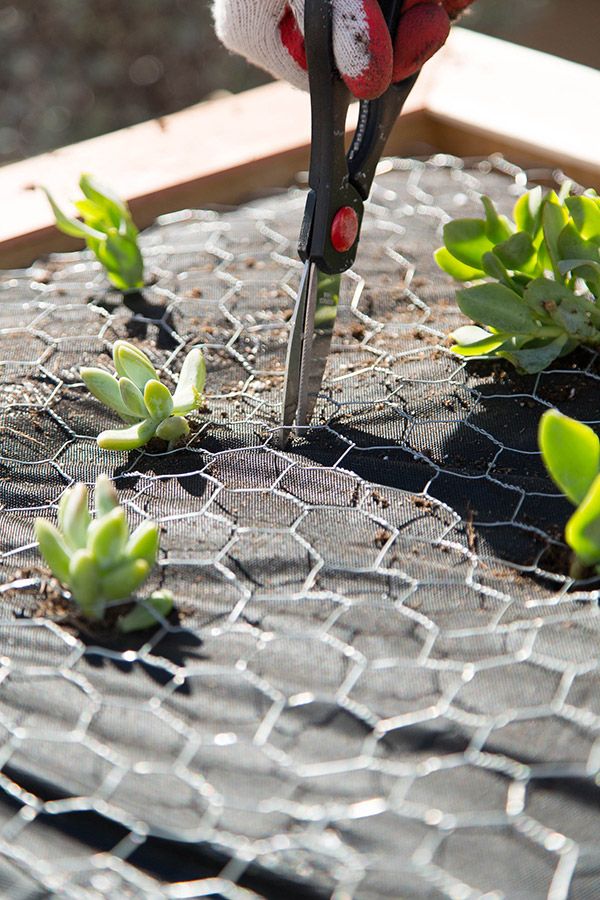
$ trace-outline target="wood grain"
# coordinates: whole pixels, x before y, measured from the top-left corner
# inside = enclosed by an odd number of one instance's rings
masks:
[[[587,187],[600,188],[600,118],[593,113],[600,94],[600,71],[496,39],[456,28],[440,62],[441,71],[428,74],[426,108],[432,123],[434,138],[445,151],[463,154],[503,152],[519,163],[544,163],[563,169],[573,178]]]

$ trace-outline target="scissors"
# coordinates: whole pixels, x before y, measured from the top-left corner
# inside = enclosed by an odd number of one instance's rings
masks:
[[[300,235],[298,250],[304,267],[292,322],[287,357],[280,445],[285,448],[293,429],[297,432],[310,422],[321,386],[331,343],[339,299],[341,276],[355,261],[364,211],[378,164],[391,131],[419,73],[392,86],[377,100],[360,102],[357,128],[347,153],[345,147],[346,117],[352,97],[337,71],[333,55],[332,0],[305,0],[305,40],[311,101],[312,133],[309,190]],[[395,35],[404,0],[378,0],[391,34]]]

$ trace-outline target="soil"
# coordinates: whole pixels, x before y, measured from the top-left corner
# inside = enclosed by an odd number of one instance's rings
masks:
[[[108,607],[103,619],[95,622],[81,615],[77,607],[64,593],[59,583],[44,568],[27,568],[15,571],[15,580],[24,579],[39,579],[33,603],[18,609],[18,605],[24,598],[21,590],[17,588],[5,592],[4,597],[16,607],[13,614],[17,618],[48,619],[56,623],[70,633],[86,641],[91,639],[102,646],[123,645],[130,641],[131,636],[122,634],[118,628],[118,620],[136,607],[133,601],[122,603]],[[192,612],[190,607],[181,603],[171,613],[167,619],[173,627],[182,625]],[[133,639],[143,638],[156,630],[156,625],[136,633]],[[31,588],[28,588],[25,596],[28,600],[31,596]]]

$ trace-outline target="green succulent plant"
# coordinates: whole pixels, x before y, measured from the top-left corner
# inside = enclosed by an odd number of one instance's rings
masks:
[[[100,368],[84,367],[79,370],[83,381],[92,395],[110,409],[117,413],[128,427],[104,431],[97,438],[98,445],[105,450],[131,450],[145,445],[154,435],[168,442],[170,449],[191,431],[185,416],[202,405],[206,373],[204,358],[200,348],[193,348],[184,361],[177,386],[173,396],[166,386],[162,384],[155,369],[147,355],[130,343],[119,339],[113,346],[113,359],[116,371],[116,376]]]
[[[579,345],[600,347],[600,309],[597,302],[600,297],[600,198],[591,190],[579,196],[571,196],[569,184],[558,196],[553,190],[543,196],[540,186],[523,194],[514,205],[513,221],[499,214],[489,197],[481,197],[486,217],[457,219],[444,226],[444,245],[435,254],[438,266],[458,280],[478,283],[457,292],[457,303],[463,313],[477,324],[461,327],[451,334],[454,352],[463,357],[503,357],[525,373],[538,373],[559,357],[565,356]]]
[[[124,292],[139,291],[144,285],[144,268],[143,259],[137,240],[139,232],[134,223],[127,204],[108,188],[102,185],[90,175],[83,174],[79,183],[85,198],[75,202],[75,206],[83,221],[67,215],[61,210],[48,190],[42,187],[54,212],[57,228],[65,234],[85,240],[88,247],[104,267],[111,283],[118,289]]]
[[[583,570],[592,567],[600,574],[600,438],[589,426],[561,414],[556,410],[548,410],[541,418],[539,429],[539,443],[544,463],[554,482],[576,509],[566,525],[565,538],[575,555],[571,572],[574,577],[579,576]]]
[[[59,503],[57,527],[43,517],[35,520],[35,534],[41,554],[56,578],[69,592],[85,618],[95,621],[103,619],[108,604],[128,600],[146,579],[157,558],[159,546],[159,528],[154,522],[145,521],[131,534],[124,510],[120,505],[114,486],[108,476],[100,474],[95,487],[95,516],[90,511],[88,505],[88,488],[81,482],[64,492]],[[157,623],[159,615],[163,617],[169,614],[173,606],[173,597],[168,591],[157,591],[118,620],[118,628],[124,632],[147,628]]]

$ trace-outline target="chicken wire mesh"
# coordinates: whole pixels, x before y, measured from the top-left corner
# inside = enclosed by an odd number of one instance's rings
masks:
[[[583,349],[537,376],[522,376],[501,362],[464,362],[451,354],[444,336],[460,321],[450,280],[431,261],[444,221],[479,212],[478,194],[491,194],[506,213],[525,187],[554,178],[550,172],[525,172],[499,158],[473,162],[440,155],[426,161],[396,160],[382,164],[368,211],[357,266],[346,277],[333,347],[313,426],[282,452],[276,442],[290,316],[301,270],[294,251],[305,195],[299,189],[228,212],[184,212],[164,217],[141,238],[153,284],[127,300],[109,290],[98,267],[86,254],[54,256],[26,271],[5,272],[0,288],[0,557],[2,568],[0,642],[0,894],[13,898],[70,897],[476,898],[594,898],[600,891],[600,850],[597,837],[600,701],[598,592],[594,583],[574,584],[565,574],[566,551],[561,536],[568,509],[543,471],[536,444],[538,416],[550,405],[597,426],[598,358]],[[128,639],[76,627],[60,604],[36,553],[32,520],[55,515],[58,498],[77,479],[92,483],[101,471],[115,478],[133,525],[148,515],[161,524],[161,558],[150,587],[169,587],[175,594],[179,613],[156,629]],[[208,399],[185,446],[167,453],[161,444],[129,453],[99,451],[94,435],[115,420],[86,393],[77,371],[82,363],[110,366],[110,348],[117,337],[136,341],[171,380],[192,343],[204,345],[208,366]]]

